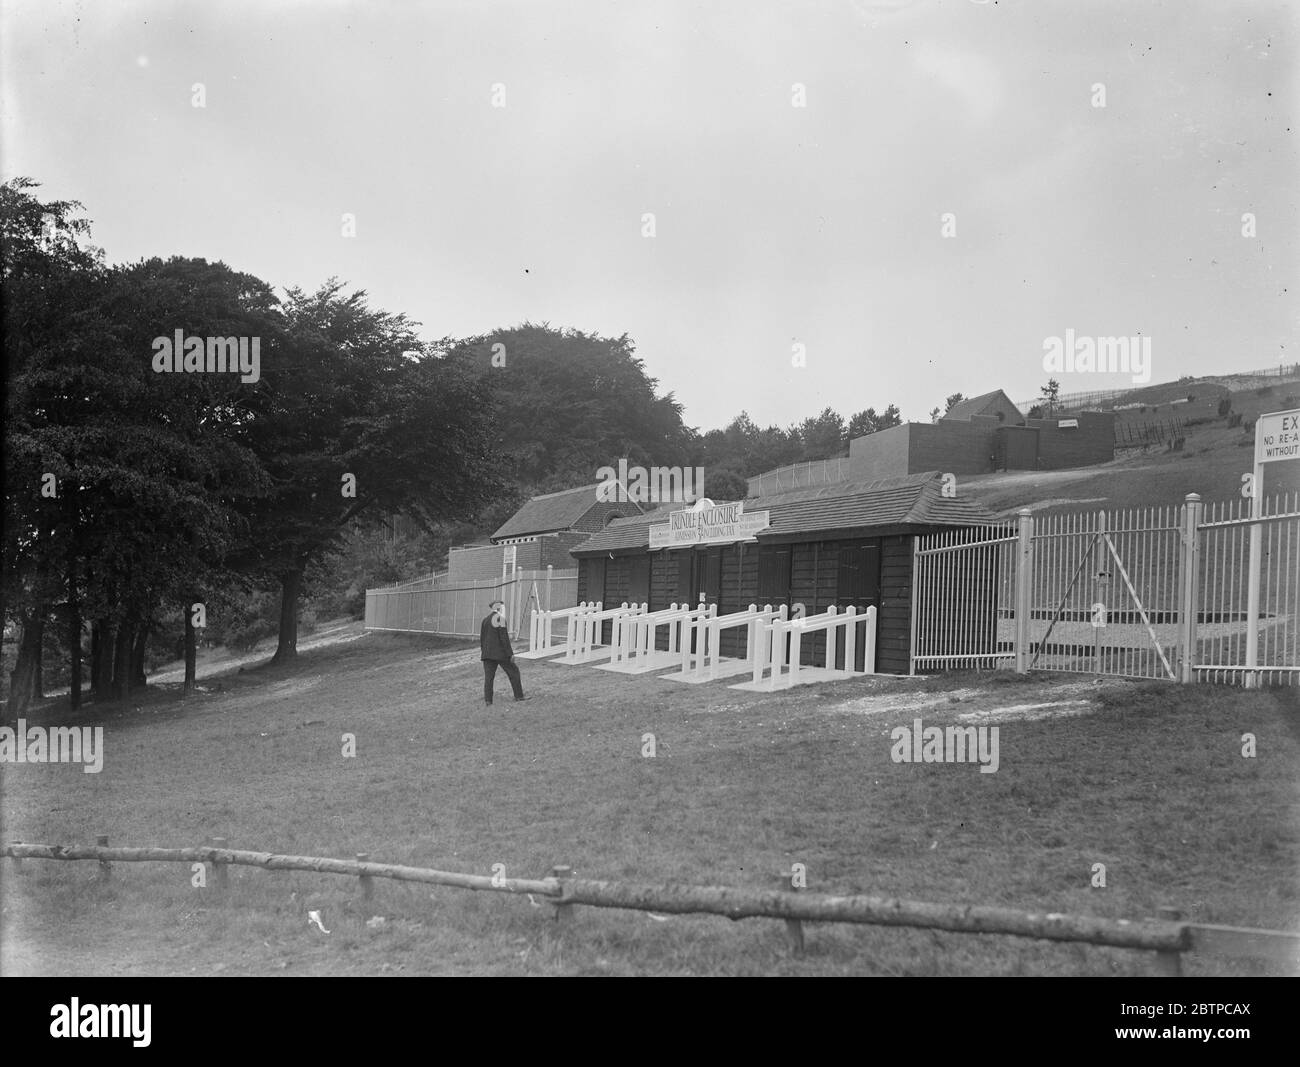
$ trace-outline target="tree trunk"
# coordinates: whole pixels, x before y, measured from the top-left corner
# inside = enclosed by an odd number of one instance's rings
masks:
[[[40,625],[40,638],[35,649],[35,661],[33,667],[32,700],[40,700],[44,698],[43,675],[43,663],[45,628],[45,620],[43,616]]]
[[[92,637],[92,690],[96,701],[106,701],[112,698],[113,658],[115,628],[111,619],[102,619],[95,622]]]
[[[15,666],[11,672],[7,717],[14,721],[25,714],[34,695],[44,627],[44,608],[39,606],[22,615],[22,632]]]
[[[129,692],[129,677],[130,655],[133,631],[132,622],[124,619],[118,626],[114,644],[111,687],[113,699],[123,699]]]
[[[68,634],[70,661],[70,708],[76,710],[81,706],[82,686],[81,672],[82,668],[82,622],[80,605],[77,593],[75,561],[69,572],[68,625]]]
[[[283,663],[297,656],[298,601],[303,575],[303,568],[281,575],[282,587],[282,598],[279,624],[277,649],[271,661],[273,663]]]
[[[196,683],[196,659],[197,635],[193,623],[192,606],[196,599],[192,595],[183,606],[184,624],[184,651],[185,669],[183,695],[188,695]]]
[[[144,688],[147,684],[147,679],[145,671],[145,658],[150,630],[148,623],[142,623],[135,636],[131,654],[130,683],[133,688]]]

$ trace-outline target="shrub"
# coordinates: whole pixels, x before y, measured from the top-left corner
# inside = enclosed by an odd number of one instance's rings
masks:
[[[1232,404],[1230,397],[1223,397],[1218,401],[1217,412],[1218,416],[1222,417],[1230,414]]]

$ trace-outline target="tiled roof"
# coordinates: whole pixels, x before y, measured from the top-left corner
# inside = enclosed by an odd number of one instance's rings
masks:
[[[997,390],[959,402],[942,417],[948,419],[968,419],[974,415],[983,414],[999,396],[1014,407],[1014,403],[1008,398],[1002,390]]]
[[[970,499],[943,496],[943,475],[937,471],[866,482],[838,482],[746,499],[746,511],[770,510],[770,526],[757,535],[758,539],[798,533],[854,528],[924,526],[956,526],[998,523],[997,515]],[[680,508],[667,506],[634,518],[617,520],[570,551],[574,554],[649,547],[649,526],[668,521],[669,513]]]
[[[590,509],[598,503],[596,483],[588,486],[533,497],[496,531],[492,535],[493,540],[569,529]]]

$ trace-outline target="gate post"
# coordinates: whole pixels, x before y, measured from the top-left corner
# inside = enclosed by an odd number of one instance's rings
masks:
[[[1245,660],[1244,684],[1246,688],[1258,688],[1261,684],[1261,675],[1257,672],[1262,548],[1262,524],[1260,520],[1263,514],[1262,477],[1262,464],[1257,463],[1254,470],[1251,501],[1251,522],[1249,530],[1249,552],[1248,561]]]
[[[1030,658],[1029,635],[1033,588],[1034,562],[1033,536],[1034,522],[1031,510],[1023,507],[1018,513],[1018,537],[1015,579],[1014,632],[1015,669],[1018,674],[1028,674]]]
[[[1199,530],[1204,506],[1198,493],[1189,493],[1185,498],[1182,516],[1180,555],[1178,644],[1179,648],[1179,682],[1184,684],[1193,682],[1193,665],[1196,647],[1199,564]]]

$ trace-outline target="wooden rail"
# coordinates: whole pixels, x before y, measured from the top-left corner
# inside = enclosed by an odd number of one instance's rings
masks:
[[[372,897],[375,877],[474,890],[543,896],[555,904],[557,919],[571,924],[575,905],[676,914],[716,914],[733,920],[762,917],[785,920],[795,952],[802,946],[804,922],[832,922],[931,929],[960,933],[1001,935],[1156,952],[1159,973],[1177,976],[1182,952],[1266,959],[1300,967],[1300,933],[1183,922],[1176,911],[1162,907],[1161,918],[1136,921],[1024,911],[994,906],[936,904],[865,895],[845,896],[799,891],[697,886],[616,883],[575,878],[568,866],[555,866],[545,879],[506,878],[371,862],[363,852],[358,860],[282,855],[212,846],[182,848],[108,847],[104,836],[96,847],[14,843],[0,846],[0,855],[11,858],[18,869],[24,859],[98,862],[101,881],[112,878],[112,863],[152,862],[205,863],[214,867],[216,888],[227,887],[226,869],[229,865],[357,876],[364,898]]]

